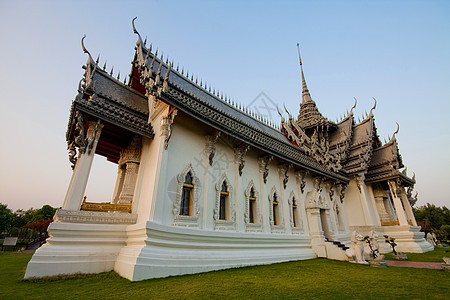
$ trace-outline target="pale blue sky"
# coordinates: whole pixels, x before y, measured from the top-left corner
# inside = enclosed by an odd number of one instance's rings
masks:
[[[13,209],[37,207],[47,204],[57,207],[62,205],[71,174],[66,148],[65,136],[70,106],[83,73],[81,67],[87,59],[80,46],[80,38],[86,33],[85,45],[95,58],[100,52],[101,65],[107,59],[108,68],[114,65],[115,75],[120,70],[122,76],[129,73],[136,40],[131,28],[131,18],[138,16],[136,26],[141,35],[180,65],[243,104],[249,104],[262,90],[276,103],[284,103],[293,114],[297,116],[301,97],[301,88],[296,43],[300,42],[306,79],[312,96],[323,115],[334,120],[353,106],[353,96],[358,99],[357,116],[371,109],[374,96],[379,101],[374,115],[381,140],[396,131],[395,121],[400,123],[400,131],[397,137],[402,155],[410,175],[416,171],[419,205],[430,202],[440,206],[450,204],[447,188],[450,183],[450,135],[448,129],[450,102],[450,1],[276,1],[270,2],[216,1],[148,1],[97,1],[1,1],[0,5],[0,128],[1,132],[0,173],[0,201]],[[87,192],[90,201],[108,201],[112,193],[117,168],[99,156],[95,161]]]

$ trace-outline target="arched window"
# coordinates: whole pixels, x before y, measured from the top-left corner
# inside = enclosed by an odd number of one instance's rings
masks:
[[[273,214],[273,225],[278,225],[278,206],[279,202],[278,201],[278,197],[276,193],[274,193],[273,196],[272,206]]]
[[[191,205],[192,193],[194,187],[193,182],[193,177],[191,172],[190,171],[186,174],[185,179],[183,185],[181,202],[180,205],[180,215],[188,216],[192,215],[190,214],[191,208],[190,210]]]
[[[226,181],[223,181],[221,190],[220,194],[219,213],[219,219],[222,220],[227,220],[227,205],[229,194],[228,187]]]
[[[298,234],[303,232],[303,224],[301,216],[301,204],[299,204],[299,200],[296,198],[295,194],[292,190],[291,192],[288,201],[290,212],[290,223],[291,229],[293,234]]]
[[[256,196],[255,192],[254,187],[251,187],[249,198],[249,223],[254,224],[255,222],[255,216],[256,200]]]
[[[235,205],[232,190],[232,186],[225,173],[224,173],[218,181],[215,186],[216,191],[216,195],[215,206],[213,212],[214,225],[214,229],[221,230],[234,230],[236,227],[236,221]]]
[[[250,180],[244,192],[245,200],[244,222],[245,222],[247,232],[261,232],[263,228],[262,229],[263,222],[262,215],[260,211],[261,205],[258,191],[255,186],[253,180]]]
[[[292,215],[293,227],[297,227],[297,201],[294,196],[292,199]]]
[[[177,174],[177,188],[176,197],[173,202],[173,207],[172,211],[173,217],[174,226],[179,226],[198,227],[198,223],[200,207],[199,206],[199,198],[200,182],[191,164],[188,164],[181,173]]]
[[[274,186],[269,194],[268,201],[269,199],[269,219],[271,227],[271,232],[274,233],[280,233],[285,232],[284,223],[283,209],[284,205],[283,200],[278,193],[275,186]]]

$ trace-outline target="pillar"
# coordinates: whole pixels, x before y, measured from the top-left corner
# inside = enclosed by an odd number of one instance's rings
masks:
[[[379,213],[381,222],[389,222],[391,219],[386,209],[384,202],[385,191],[383,190],[375,190],[374,188],[374,196],[377,207],[378,213]]]
[[[128,162],[126,163],[125,172],[122,189],[118,199],[118,204],[131,204],[134,194],[134,189],[136,184],[136,180],[139,168],[139,164],[134,162]]]
[[[98,122],[90,121],[87,132],[86,143],[87,145],[85,151],[82,152],[81,150],[75,166],[62,208],[66,210],[71,210],[78,211],[81,207],[93,160],[96,149],[103,125]]]
[[[401,200],[397,192],[397,184],[393,181],[388,181],[389,186],[391,193],[394,206],[399,224],[400,225],[408,225],[404,210],[402,205]]]
[[[380,225],[380,221],[379,221],[375,211],[372,211],[376,208],[373,208],[370,197],[369,192],[366,185],[364,181],[365,177],[365,175],[363,174],[359,174],[355,176],[356,183],[360,192],[360,196],[363,213],[365,221],[365,225]]]
[[[140,136],[135,136],[129,147],[120,153],[119,168],[122,170],[123,174],[117,174],[121,176],[120,182],[121,186],[118,189],[118,193],[117,204],[131,204],[134,196],[134,192],[139,168],[141,152],[141,140]]]
[[[417,223],[415,219],[414,213],[413,213],[411,205],[408,199],[403,187],[401,189],[400,197],[402,201],[405,212],[407,217],[408,223],[412,226],[417,226]]]
[[[111,202],[112,204],[116,204],[118,202],[118,198],[121,192],[122,187],[123,185],[124,173],[124,169],[122,165],[118,164],[118,169],[116,182],[113,194],[113,197]]]

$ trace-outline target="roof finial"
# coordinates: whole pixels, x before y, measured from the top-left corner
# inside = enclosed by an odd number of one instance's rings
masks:
[[[353,106],[350,111],[351,116],[353,113],[353,109],[356,108],[357,102],[357,100],[355,96],[354,98],[355,102]]]
[[[281,118],[282,122],[284,122],[284,119],[278,107],[278,105],[276,105],[276,107],[277,111]]]
[[[374,105],[370,111],[370,114],[371,116],[373,111],[376,107],[377,101],[373,96],[374,101]]]
[[[299,46],[299,43],[297,43],[298,52],[302,78],[302,103],[305,103],[309,101],[312,101],[309,91],[307,87],[303,70],[302,63]]]
[[[138,46],[141,42],[142,44],[142,40],[140,35],[136,29],[135,26],[134,22],[137,18],[138,17],[134,17],[132,20],[132,22],[133,32],[138,35],[139,38],[137,42],[136,43]]]
[[[93,60],[89,51],[85,48],[84,44],[84,40],[86,36],[85,33],[81,40],[81,44],[83,52],[89,55],[89,59],[92,63],[93,61]]]
[[[149,70],[151,73],[152,75],[153,73],[153,68],[156,56],[156,52],[155,55],[154,54],[150,65]]]
[[[397,130],[393,133],[392,139],[394,139],[396,134],[398,134],[399,130],[399,126],[398,122],[396,122],[397,126]]]
[[[284,108],[288,115],[289,119],[292,119],[292,117],[288,110],[287,109],[284,103],[283,104]]]

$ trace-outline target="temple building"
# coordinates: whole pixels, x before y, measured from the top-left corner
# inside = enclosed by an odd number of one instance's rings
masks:
[[[345,250],[350,246],[352,233],[356,231],[363,235],[377,231],[382,252],[390,252],[390,247],[384,241],[383,234],[395,238],[398,250],[406,252],[425,252],[433,249],[416,223],[410,203],[415,179],[407,176],[395,136],[383,144],[378,137],[374,116],[377,101],[364,120],[356,123],[352,109],[341,122],[331,122],[320,113],[307,88],[301,60],[302,94],[299,115],[295,118],[285,109],[279,109],[281,124],[274,124],[176,67],[144,43],[132,23],[138,39],[128,82],[122,82],[93,60],[82,39],[82,47],[88,58],[76,98],[72,103],[66,137],[73,174],[61,209],[57,210],[49,229],[50,238],[33,256],[27,267],[25,278],[81,273],[98,273],[112,270],[132,281],[236,267],[324,257],[339,260],[348,260]],[[117,178],[111,203],[98,203],[84,195],[93,160],[96,154],[117,165]]]

